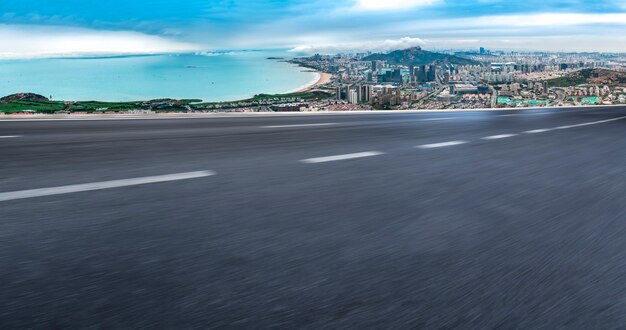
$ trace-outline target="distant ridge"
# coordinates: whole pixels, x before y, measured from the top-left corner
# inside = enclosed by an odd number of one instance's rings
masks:
[[[407,49],[394,51],[387,54],[375,54],[368,56],[363,59],[365,61],[371,61],[378,60],[385,61],[391,64],[400,65],[417,65],[440,64],[469,65],[479,65],[480,62],[452,55],[445,54],[426,51],[418,47],[414,47]]]

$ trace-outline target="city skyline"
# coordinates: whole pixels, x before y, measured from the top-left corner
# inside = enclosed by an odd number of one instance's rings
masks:
[[[0,58],[12,58],[94,54],[141,54],[224,49],[285,48],[301,52],[388,51],[415,46],[431,48],[476,48],[480,46],[498,49],[551,51],[589,51],[626,52],[626,37],[622,32],[626,23],[626,1],[617,0],[599,2],[582,0],[540,1],[523,1],[479,0],[459,2],[439,0],[394,0],[382,2],[373,0],[327,1],[274,0],[261,3],[254,1],[209,1],[187,0],[174,3],[170,1],[134,1],[130,3],[114,0],[104,3],[89,3],[73,0],[66,0],[51,6],[40,0],[4,1],[0,6],[0,38],[5,41],[0,46]]]

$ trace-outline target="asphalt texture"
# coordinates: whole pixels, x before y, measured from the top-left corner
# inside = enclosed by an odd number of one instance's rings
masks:
[[[28,190],[210,170],[214,176],[0,201],[0,329],[200,329],[221,328],[290,329],[402,328],[445,329],[626,329],[626,117],[626,107],[601,108],[474,112],[201,118],[152,120],[0,121],[0,161],[0,192],[9,195]],[[302,160],[376,151],[367,157],[308,163]],[[422,148],[454,140],[463,144]]]

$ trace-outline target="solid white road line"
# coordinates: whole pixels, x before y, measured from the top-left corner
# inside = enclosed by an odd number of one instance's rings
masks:
[[[553,130],[551,129],[538,129],[534,130],[526,131],[523,133],[528,134],[534,134],[547,132]]]
[[[262,128],[289,128],[308,127],[327,126],[337,125],[337,123],[319,123],[315,124],[304,124],[284,125],[280,125],[266,126],[262,126]]]
[[[376,156],[385,154],[384,152],[374,151],[366,152],[348,154],[329,156],[325,157],[313,158],[301,160],[301,162],[309,164],[321,163],[328,162],[346,160],[361,158],[368,157]]]
[[[17,135],[13,135],[11,136],[0,136],[0,139],[17,138],[22,137]]]
[[[428,149],[446,147],[459,145],[469,143],[466,141],[448,141],[448,142],[429,144],[417,146],[415,147],[417,148],[424,149]]]
[[[621,116],[623,117],[620,117],[604,120],[592,122],[588,122],[579,124],[562,126],[557,127],[554,129],[560,129],[558,130],[573,128],[581,127],[598,124],[616,121],[621,120],[626,118],[626,116]]]
[[[519,134],[500,134],[502,135],[497,135],[484,137],[481,139],[486,140],[494,140],[507,138],[516,136]]]
[[[36,189],[0,193],[0,201],[6,201],[39,197],[88,191],[99,190],[131,186],[173,181],[193,179],[211,176],[217,173],[210,171],[199,171],[195,172],[181,173],[157,176],[146,177],[107,181],[91,183]]]

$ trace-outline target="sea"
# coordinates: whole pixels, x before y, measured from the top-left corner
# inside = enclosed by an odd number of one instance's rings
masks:
[[[138,101],[162,98],[189,99],[199,99],[207,102],[230,101],[248,98],[260,93],[273,94],[293,92],[315,83],[319,78],[319,74],[283,61],[293,58],[295,54],[279,50],[270,51],[231,51],[139,56],[96,57],[0,60],[0,97],[21,92],[37,93],[55,100],[74,101]]]

